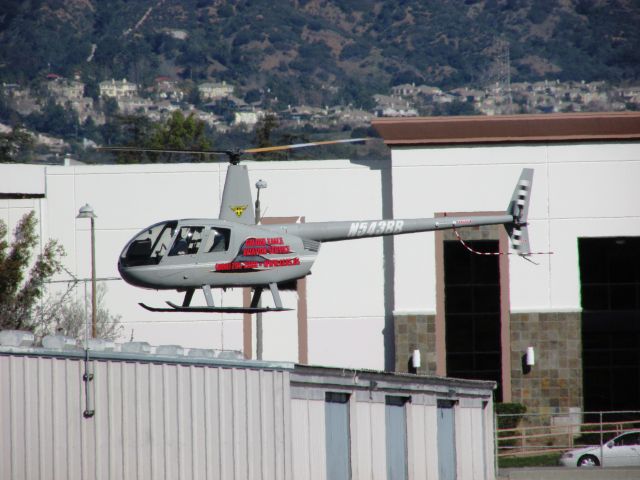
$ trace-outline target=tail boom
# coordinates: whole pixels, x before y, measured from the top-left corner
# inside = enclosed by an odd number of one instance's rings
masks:
[[[530,193],[533,175],[533,169],[523,169],[507,209],[503,214],[472,216],[447,216],[435,218],[405,219],[394,219],[359,221],[318,222],[297,224],[263,225],[262,228],[282,232],[318,242],[329,242],[381,236],[395,235],[487,225],[504,225],[507,231],[514,249],[520,255],[530,255],[527,225],[527,219]]]

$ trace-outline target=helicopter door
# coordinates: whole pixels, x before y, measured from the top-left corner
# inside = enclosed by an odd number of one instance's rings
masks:
[[[227,258],[229,249],[231,230],[227,228],[211,227],[206,230],[203,244],[197,257],[197,263],[212,262],[219,261]]]
[[[203,237],[204,227],[200,226],[181,226],[176,232],[172,247],[169,251],[168,257],[169,259],[174,258],[184,259],[189,258],[193,261],[200,248]]]

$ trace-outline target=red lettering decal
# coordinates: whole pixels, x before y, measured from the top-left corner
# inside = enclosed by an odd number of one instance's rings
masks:
[[[241,270],[263,268],[286,267],[300,265],[300,260],[297,256],[293,258],[285,259],[279,259],[267,260],[263,262],[250,261],[246,262],[233,262],[216,264],[215,269],[216,272],[220,272]]]
[[[242,251],[244,256],[249,256],[264,255],[268,253],[268,248],[266,247],[262,247],[258,248],[246,248]]]
[[[287,244],[282,246],[270,246],[268,252],[268,253],[273,254],[286,254],[291,253],[290,248]]]

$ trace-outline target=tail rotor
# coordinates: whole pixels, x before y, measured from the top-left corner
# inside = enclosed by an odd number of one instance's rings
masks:
[[[518,255],[525,256],[531,254],[527,224],[529,206],[529,202],[534,170],[529,168],[523,169],[506,211],[513,217],[513,222],[505,225],[512,244],[513,248]]]

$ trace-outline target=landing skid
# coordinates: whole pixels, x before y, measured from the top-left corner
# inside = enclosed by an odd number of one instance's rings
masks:
[[[268,285],[272,294],[276,308],[268,307],[263,307],[259,305],[263,287],[261,286],[254,288],[254,294],[251,303],[249,307],[216,307],[213,302],[213,297],[211,291],[211,287],[208,285],[201,286],[206,300],[207,306],[189,306],[196,288],[190,288],[186,289],[185,297],[181,306],[169,301],[166,302],[170,308],[164,307],[152,307],[140,302],[140,306],[149,311],[154,312],[188,312],[211,313],[250,313],[248,314],[271,312],[288,311],[293,309],[283,307],[277,286],[274,282]]]
[[[168,301],[166,302],[171,308],[163,307],[155,307],[149,306],[143,303],[139,303],[140,306],[149,311],[154,312],[183,312],[206,313],[250,313],[248,314],[270,312],[289,311],[293,309],[287,308],[257,307],[211,307],[205,306],[185,307],[174,304],[173,302]]]

